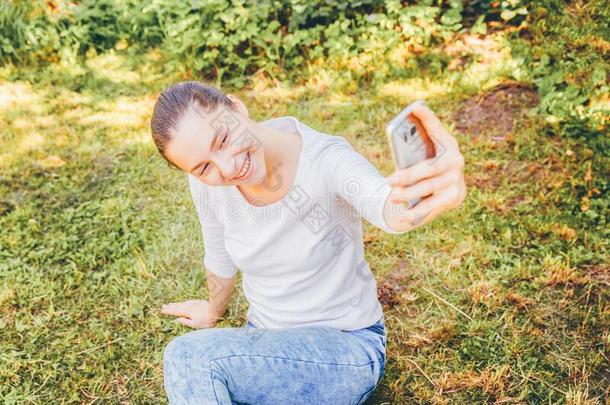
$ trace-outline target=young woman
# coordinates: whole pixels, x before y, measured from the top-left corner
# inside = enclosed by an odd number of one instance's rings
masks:
[[[430,135],[444,147],[443,155],[398,172],[389,180],[381,176],[371,163],[355,151],[343,137],[321,133],[289,115],[258,122],[250,118],[244,102],[213,87],[196,82],[183,82],[166,89],[156,101],[151,124],[152,136],[162,156],[173,166],[187,173],[190,189],[202,229],[205,251],[204,261],[210,298],[165,304],[161,313],[177,316],[179,321],[195,330],[173,339],[163,351],[164,387],[172,404],[362,404],[380,382],[385,366],[387,337],[382,309],[376,294],[376,284],[364,256],[361,216],[390,234],[400,234],[427,223],[441,213],[460,205],[464,198],[463,158],[456,143],[429,109],[422,106],[415,111]],[[243,273],[242,289],[249,304],[245,328],[213,328],[222,317],[233,290],[237,268]],[[412,209],[405,209],[406,202],[419,196],[424,199]]]

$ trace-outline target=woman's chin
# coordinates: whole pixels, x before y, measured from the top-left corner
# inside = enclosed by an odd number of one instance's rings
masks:
[[[261,173],[258,171],[254,173],[252,173],[252,174],[249,178],[245,180],[243,184],[252,187],[256,187],[263,186],[264,184],[265,177],[265,173]]]
[[[256,158],[254,155],[251,156],[255,158],[251,160],[251,164],[250,171],[246,178],[239,180],[234,183],[245,186],[254,187],[263,185],[264,180],[266,174],[264,170],[260,170],[260,167]]]
[[[243,183],[245,185],[247,185],[251,187],[255,187],[263,184],[264,176],[259,176],[258,173],[253,173],[249,178],[245,179]]]

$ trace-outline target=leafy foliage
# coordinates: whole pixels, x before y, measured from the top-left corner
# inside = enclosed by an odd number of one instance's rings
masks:
[[[265,0],[250,4],[241,0],[192,1],[84,0],[74,3],[59,0],[51,2],[10,0],[2,4],[0,32],[3,36],[3,46],[0,52],[0,59],[23,60],[53,59],[64,54],[83,54],[88,49],[107,50],[122,42],[144,48],[161,46],[175,66],[182,66],[202,72],[210,72],[210,76],[233,79],[239,83],[242,76],[260,70],[277,76],[320,58],[349,58],[366,52],[379,59],[400,44],[421,44],[429,46],[439,43],[464,27],[465,22],[476,23],[479,28],[486,17],[492,20],[500,15],[506,20],[513,20],[513,16],[526,10],[519,0],[499,3],[487,0],[467,2],[452,0],[445,4],[426,0],[411,4],[404,4],[397,0],[375,0],[310,2],[306,0]]]
[[[365,222],[367,257],[391,308],[385,308],[389,340],[386,374],[371,403],[543,403],[590,404],[607,403],[610,348],[610,208],[608,125],[608,53],[610,12],[606,1],[513,0],[308,2],[303,0],[257,2],[152,0],[0,1],[0,136],[0,400],[6,404],[80,402],[165,403],[160,354],[170,339],[188,330],[158,313],[160,304],[207,295],[201,267],[202,238],[183,176],[167,169],[149,137],[149,117],[156,94],[172,82],[204,76],[216,79],[245,102],[255,120],[291,114],[318,129],[344,135],[386,175],[393,167],[381,128],[398,109],[416,98],[425,98],[459,142],[466,159],[465,176],[470,191],[464,205],[427,226],[398,238],[383,234]],[[243,326],[246,302],[239,289],[221,326]],[[466,117],[470,125],[456,125],[455,116]]]

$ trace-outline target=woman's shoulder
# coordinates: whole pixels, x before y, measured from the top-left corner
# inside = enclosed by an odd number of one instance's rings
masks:
[[[301,121],[295,116],[288,115],[269,119],[261,122],[261,124],[279,129],[296,129],[303,137],[305,147],[304,150],[310,163],[317,162],[318,158],[331,161],[338,156],[332,152],[338,152],[339,150],[346,151],[351,149],[351,145],[345,137],[325,132],[307,124]]]
[[[333,151],[343,150],[344,151],[352,149],[352,147],[348,140],[343,136],[325,132],[315,128],[297,120],[301,129],[309,135],[309,141],[311,145],[312,155],[319,157],[329,154]]]
[[[314,146],[312,148],[312,156],[320,160],[321,163],[325,163],[332,166],[338,161],[345,158],[347,154],[354,152],[353,148],[349,141],[344,137],[339,135],[321,134],[317,139]]]

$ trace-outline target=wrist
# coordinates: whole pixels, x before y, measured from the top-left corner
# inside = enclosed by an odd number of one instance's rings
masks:
[[[208,319],[210,324],[215,325],[222,317],[218,312],[211,308],[210,309],[208,312]]]

